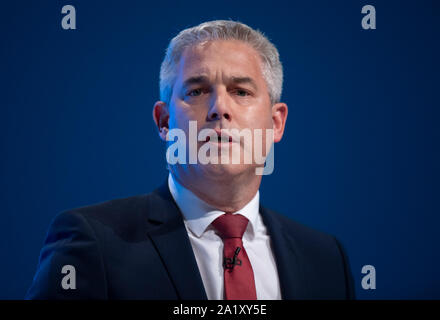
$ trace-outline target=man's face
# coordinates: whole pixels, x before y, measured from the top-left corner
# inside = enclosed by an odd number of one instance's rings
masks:
[[[184,52],[178,66],[178,73],[169,105],[169,129],[178,128],[183,130],[189,138],[189,121],[197,121],[197,132],[206,128],[215,129],[219,132],[224,129],[249,129],[253,133],[257,129],[262,129],[262,144],[264,153],[266,129],[273,129],[273,112],[267,85],[262,73],[260,56],[253,48],[243,42],[232,40],[219,40],[208,42],[188,48]],[[228,148],[232,149],[232,144],[238,144],[241,152],[240,164],[179,165],[188,173],[193,170],[201,170],[206,174],[222,175],[239,174],[247,170],[254,170],[255,163],[245,164],[243,159],[244,153],[254,152],[245,146],[242,138],[241,142],[215,141],[197,141],[197,149],[208,143],[214,144],[220,155],[221,149]]]

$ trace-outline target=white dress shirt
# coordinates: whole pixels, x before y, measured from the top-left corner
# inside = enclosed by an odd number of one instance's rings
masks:
[[[184,217],[184,221],[195,256],[206,293],[209,300],[222,300],[224,296],[224,285],[223,280],[224,270],[222,265],[223,257],[223,241],[215,232],[211,224],[214,220],[225,212],[217,210],[206,203],[176,181],[170,172],[168,180],[169,189],[173,197]],[[281,294],[278,274],[271,246],[271,241],[259,212],[259,190],[253,199],[241,209],[236,212],[246,217],[249,221],[242,240],[253,269],[256,289],[257,299],[277,300],[281,299]]]

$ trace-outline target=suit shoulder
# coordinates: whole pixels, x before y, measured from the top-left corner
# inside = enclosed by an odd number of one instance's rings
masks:
[[[140,210],[144,210],[151,194],[146,194],[144,195],[137,195],[123,198],[119,198],[110,200],[70,209],[64,211],[62,214],[78,214],[84,216],[93,218],[102,215],[119,215],[124,214],[124,215],[137,212]]]
[[[325,244],[326,246],[330,246],[334,248],[337,243],[336,238],[332,235],[313,228],[296,221],[285,215],[279,213],[273,210],[265,209],[271,215],[280,222],[283,227],[290,235],[303,244],[314,246],[321,247]]]
[[[304,272],[310,280],[312,287],[317,288],[312,297],[325,297],[351,299],[355,298],[354,292],[353,279],[348,259],[343,248],[339,242],[334,236],[307,226],[274,211],[265,209],[267,217],[278,228],[271,231],[276,232],[282,230],[291,247],[301,257],[306,266]]]
[[[135,239],[144,237],[146,228],[148,228],[148,219],[154,205],[158,203],[157,195],[154,192],[149,194],[139,195],[116,199],[67,210],[64,211],[57,216],[55,220],[67,221],[73,219],[74,216],[78,216],[88,222],[94,231],[98,233],[102,230],[107,229],[127,239]]]

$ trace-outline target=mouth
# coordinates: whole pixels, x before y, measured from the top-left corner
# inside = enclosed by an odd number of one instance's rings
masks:
[[[217,135],[219,136],[215,136],[211,137],[211,136],[206,137],[206,138],[205,142],[209,142],[221,144],[231,144],[234,142],[232,137],[231,136]]]
[[[211,143],[220,146],[230,146],[233,144],[237,144],[241,145],[240,137],[238,136],[236,137],[233,130],[237,130],[239,129],[217,128],[212,128],[211,134],[207,135],[205,139],[200,141],[202,143]]]

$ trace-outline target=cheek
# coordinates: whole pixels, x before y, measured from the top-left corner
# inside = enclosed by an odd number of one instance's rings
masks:
[[[248,128],[261,129],[268,129],[273,127],[272,120],[271,112],[264,110],[260,110],[257,112],[253,113],[251,117],[247,117],[246,122],[246,124]]]
[[[203,126],[204,122],[203,119],[207,117],[203,110],[196,108],[183,105],[174,104],[172,108],[170,108],[170,113],[169,124],[170,128],[178,128],[184,130],[186,133],[188,130],[190,121],[197,121],[197,127]]]
[[[173,101],[171,105],[170,106],[170,117],[169,122],[170,128],[179,128],[183,129],[187,126],[184,124],[188,122],[188,116],[187,114],[188,112],[185,107],[181,105],[178,101]]]
[[[254,103],[248,108],[243,112],[236,115],[241,119],[243,125],[246,125],[248,128],[263,129],[273,128],[272,119],[272,112],[270,100],[264,96],[265,97],[260,97],[254,101]]]
[[[168,122],[170,130],[171,129],[177,128],[179,127],[177,119],[179,119],[179,113],[174,106],[170,106],[169,111],[169,118]]]

